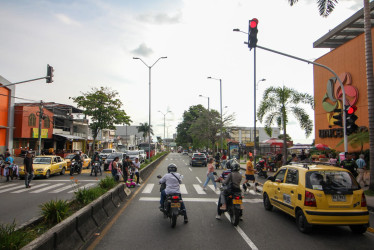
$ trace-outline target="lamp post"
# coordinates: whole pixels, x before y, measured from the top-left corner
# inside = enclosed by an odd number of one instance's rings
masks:
[[[222,114],[222,79],[220,79],[214,78],[209,76],[209,77],[206,78],[208,79],[219,80],[220,84],[220,108],[221,124],[220,134],[221,138],[221,150],[223,150],[223,138],[222,131],[223,127]]]
[[[257,139],[256,123],[257,119],[255,118],[257,117],[256,114],[256,90],[258,83],[262,81],[266,81],[266,79],[262,78],[264,79],[258,80],[260,81],[255,82],[254,87],[254,156],[256,157],[256,137]],[[255,157],[254,160],[254,164],[256,164],[256,159]],[[255,52],[255,47],[254,50]]]
[[[165,59],[168,57],[164,56],[166,57],[161,57],[159,58],[150,66],[144,62],[141,58],[135,57],[132,58],[134,59],[141,60],[145,66],[149,69],[149,134],[148,138],[149,142],[149,153],[148,157],[150,160],[151,154],[151,68],[161,59]]]
[[[209,97],[203,96],[204,95],[199,95],[199,97],[207,98],[208,100],[208,112],[209,110]]]
[[[167,114],[171,112],[172,111],[166,111],[168,112],[164,113],[160,111],[157,112],[160,112],[164,117],[164,141],[165,139],[165,118]]]

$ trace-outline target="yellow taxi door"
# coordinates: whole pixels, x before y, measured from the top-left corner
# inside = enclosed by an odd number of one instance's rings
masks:
[[[282,200],[283,198],[282,205],[283,207],[286,212],[293,216],[295,216],[295,207],[298,197],[297,189],[298,187],[299,177],[299,173],[297,169],[292,168],[288,168],[286,176],[285,181],[282,185],[281,191],[282,193]],[[301,200],[301,195],[300,198]]]
[[[269,197],[273,205],[274,205],[282,209],[282,199],[283,201],[282,193],[281,191],[287,169],[285,168],[280,170],[279,170],[277,174],[274,177],[275,182],[272,182],[273,191],[272,193],[272,197]]]
[[[59,172],[59,165],[57,157],[53,157],[51,167],[51,174],[53,174]]]

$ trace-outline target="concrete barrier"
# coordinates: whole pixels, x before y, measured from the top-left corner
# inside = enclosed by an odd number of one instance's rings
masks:
[[[77,224],[77,230],[80,236],[85,242],[88,241],[92,234],[97,231],[97,227],[98,227],[95,222],[92,215],[92,206],[87,206],[82,209],[76,214]]]
[[[83,240],[76,229],[77,229],[77,220],[75,216],[71,216],[54,227],[55,235],[55,249],[58,250],[75,249],[79,249],[82,245],[83,247],[84,242]]]
[[[125,191],[126,186],[124,184],[123,188],[119,188],[118,190],[118,194],[120,199],[122,202],[125,201],[125,200],[127,196],[126,192]]]
[[[101,198],[91,203],[91,215],[97,227],[103,224],[108,218],[108,217],[103,208],[103,202]]]
[[[112,192],[112,200],[113,204],[115,207],[119,207],[120,205],[121,200],[120,199],[119,194],[119,190],[123,187],[119,187],[121,188],[118,188]],[[124,184],[120,184],[120,186],[124,186]]]
[[[108,217],[111,217],[115,211],[117,207],[116,207],[112,201],[112,191],[110,192],[108,192],[102,196],[103,204],[104,211],[105,211]]]

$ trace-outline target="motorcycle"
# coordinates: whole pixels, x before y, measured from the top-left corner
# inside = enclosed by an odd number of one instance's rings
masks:
[[[71,164],[70,170],[70,174],[71,176],[75,173],[81,174],[82,168],[81,164],[79,162],[73,161]]]
[[[233,192],[233,193],[226,197],[226,200],[227,210],[224,210],[229,213],[230,219],[230,221],[232,225],[236,226],[238,225],[243,212],[242,205],[242,197],[241,192]]]
[[[184,215],[185,213],[181,208],[182,202],[183,202],[182,198],[180,194],[170,194],[166,196],[166,197],[163,208],[160,209],[164,216],[164,218],[169,218],[170,224],[173,229],[176,225],[178,215]],[[160,175],[156,177],[158,178],[162,178]],[[185,223],[187,223],[186,220]]]
[[[100,162],[94,162],[93,165],[95,177],[96,177],[99,171],[101,172],[100,169],[101,165]],[[101,174],[102,176],[102,173]]]
[[[256,165],[256,170],[259,177],[264,177],[262,178],[267,179],[268,175],[267,177],[267,172],[268,171],[264,170],[265,165],[265,161],[264,160],[260,160]]]

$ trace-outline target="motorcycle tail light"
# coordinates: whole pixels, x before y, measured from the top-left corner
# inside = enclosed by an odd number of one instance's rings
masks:
[[[176,200],[177,198],[179,201],[179,196],[172,196],[172,199]]]
[[[240,199],[240,196],[236,196],[235,199],[238,200]]]
[[[230,195],[229,198],[232,198],[232,195]]]

